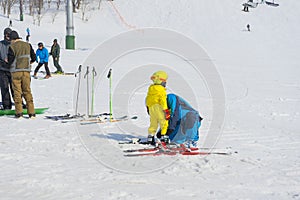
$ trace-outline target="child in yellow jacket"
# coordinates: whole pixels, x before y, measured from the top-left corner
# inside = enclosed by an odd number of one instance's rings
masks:
[[[156,71],[151,77],[152,82],[153,80],[153,84],[149,86],[147,95],[146,100],[146,104],[148,113],[150,116],[150,126],[148,129],[148,142],[152,144],[156,144],[155,143],[154,137],[158,128],[159,125],[161,129],[161,136],[162,134],[161,141],[163,141],[168,142],[169,140],[168,136],[166,134],[168,126],[168,121],[170,118],[170,111],[168,110],[167,103],[166,83],[168,76],[166,72],[162,71]]]

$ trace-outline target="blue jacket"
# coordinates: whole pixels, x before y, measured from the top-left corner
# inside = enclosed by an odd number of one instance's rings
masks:
[[[40,63],[47,63],[48,61],[49,55],[48,50],[44,47],[41,49],[37,49],[36,54],[36,61]]]
[[[194,109],[193,109],[191,105],[182,98],[174,94],[168,94],[167,97],[167,101],[168,107],[171,111],[171,117],[169,121],[169,125],[168,129],[172,131],[169,136],[171,140],[171,141],[176,143],[181,144],[187,141],[198,141],[199,139],[199,129],[201,125],[201,118],[198,112]]]

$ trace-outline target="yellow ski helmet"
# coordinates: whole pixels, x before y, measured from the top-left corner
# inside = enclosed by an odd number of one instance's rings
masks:
[[[162,82],[166,82],[168,78],[168,76],[166,72],[162,71],[158,71],[156,72],[151,76],[151,80],[152,80],[154,84],[161,84]]]

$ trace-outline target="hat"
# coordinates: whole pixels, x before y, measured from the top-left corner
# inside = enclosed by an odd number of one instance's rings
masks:
[[[38,47],[40,47],[44,45],[42,44],[44,43],[40,42],[38,43]]]
[[[54,39],[53,42],[56,43],[57,43],[57,39]]]
[[[163,71],[159,71],[155,72],[151,77],[151,81],[152,80],[154,84],[162,84],[162,83],[167,81],[168,77],[167,73]]]
[[[21,39],[16,31],[11,31],[10,34],[10,40],[12,40]]]
[[[13,31],[9,28],[5,28],[4,31],[4,35],[8,35]]]

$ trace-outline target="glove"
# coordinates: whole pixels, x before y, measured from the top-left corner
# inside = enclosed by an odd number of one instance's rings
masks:
[[[164,110],[165,115],[165,119],[168,120],[170,120],[171,114],[170,116],[170,111],[171,110],[168,109]]]
[[[175,131],[172,129],[167,129],[167,131],[166,135],[168,135],[168,136]]]

